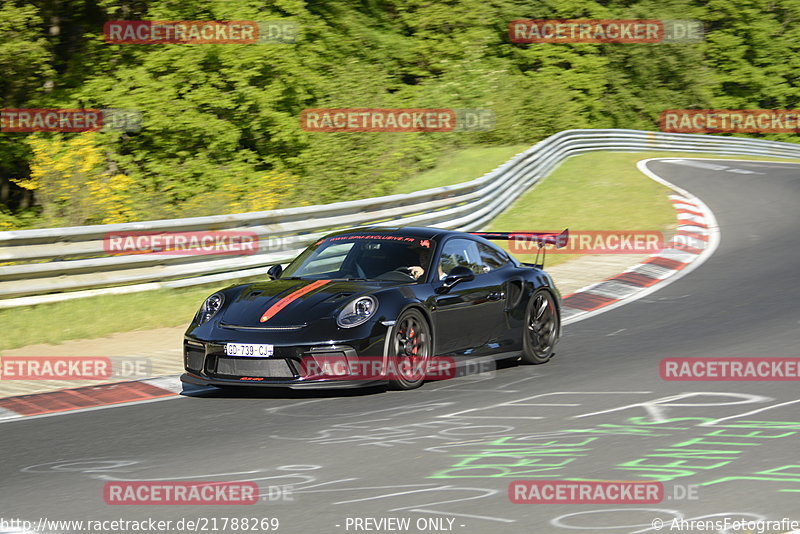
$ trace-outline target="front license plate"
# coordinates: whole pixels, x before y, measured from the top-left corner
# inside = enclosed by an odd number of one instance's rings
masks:
[[[274,346],[270,344],[252,344],[228,343],[225,346],[225,354],[229,356],[252,357],[271,357],[274,352]]]

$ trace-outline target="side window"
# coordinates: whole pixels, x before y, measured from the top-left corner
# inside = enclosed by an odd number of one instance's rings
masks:
[[[439,266],[439,277],[441,278],[451,271],[455,266],[463,266],[471,269],[476,275],[481,274],[491,269],[484,263],[478,249],[478,243],[474,241],[466,239],[451,239],[445,243],[441,254]]]
[[[477,243],[478,248],[482,262],[485,265],[491,270],[497,269],[507,264],[509,260],[504,254],[482,243]]]

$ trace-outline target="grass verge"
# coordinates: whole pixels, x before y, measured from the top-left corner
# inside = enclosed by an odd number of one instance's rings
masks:
[[[665,230],[676,223],[675,213],[667,196],[671,190],[642,175],[636,167],[636,162],[642,158],[642,154],[599,152],[574,157],[567,160],[542,182],[527,192],[490,224],[490,231],[560,231],[568,227],[571,231],[591,230]],[[545,266],[554,266],[574,258],[577,255],[557,254],[550,252],[546,260]],[[513,253],[521,261],[534,261],[535,255]]]
[[[113,333],[137,330],[144,330],[188,324],[204,299],[226,283],[188,288],[165,289],[118,295],[106,295],[38,305],[0,310],[0,322],[6,335],[0,339],[0,350],[15,348],[40,343],[58,343],[72,339],[85,339],[102,337]]]

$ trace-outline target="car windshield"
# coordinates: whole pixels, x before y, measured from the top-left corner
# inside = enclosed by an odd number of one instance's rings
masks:
[[[357,279],[408,282],[413,281],[421,281],[425,279],[431,264],[433,245],[431,240],[391,234],[354,234],[329,237],[310,247],[291,263],[283,273],[281,278],[295,277],[317,279]]]

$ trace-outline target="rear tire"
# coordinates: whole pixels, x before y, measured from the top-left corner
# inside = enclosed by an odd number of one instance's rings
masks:
[[[526,308],[523,336],[523,353],[520,359],[524,364],[543,364],[550,360],[554,353],[554,347],[558,340],[560,329],[560,315],[553,296],[548,290],[541,288],[534,292],[530,299]]]
[[[410,390],[421,386],[425,379],[425,373],[432,351],[432,339],[430,327],[422,313],[415,309],[411,309],[401,314],[391,332],[392,337],[389,347],[390,375],[389,388],[396,390]]]

